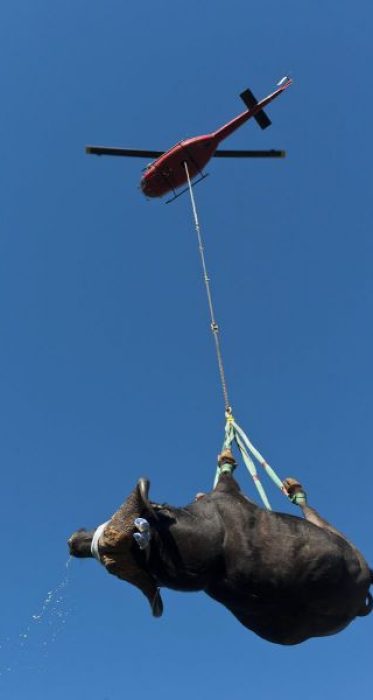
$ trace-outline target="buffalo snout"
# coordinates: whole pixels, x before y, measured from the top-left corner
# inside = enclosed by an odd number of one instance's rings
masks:
[[[88,531],[84,529],[79,529],[71,535],[68,541],[68,544],[70,555],[79,558],[85,558],[92,557],[91,548],[92,541],[94,533],[94,530]]]

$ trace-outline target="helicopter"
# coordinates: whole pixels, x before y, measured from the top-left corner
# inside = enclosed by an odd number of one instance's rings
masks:
[[[195,180],[193,186],[208,176],[202,170],[212,157],[265,158],[280,158],[285,156],[285,150],[221,150],[217,148],[219,144],[247,121],[253,117],[261,129],[265,129],[271,125],[271,121],[264,110],[266,106],[286,90],[292,83],[292,79],[286,76],[277,83],[277,89],[259,102],[249,88],[239,94],[247,109],[216,130],[208,134],[197,136],[180,141],[167,151],[161,151],[87,145],[86,153],[100,156],[105,155],[127,157],[155,158],[146,167],[140,182],[140,187],[144,195],[151,198],[161,197],[172,192],[174,197],[167,201],[172,201],[185,191],[177,192],[177,190],[189,181]]]

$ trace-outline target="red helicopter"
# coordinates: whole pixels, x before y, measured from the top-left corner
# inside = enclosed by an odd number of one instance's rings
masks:
[[[200,176],[194,184],[206,177],[202,170],[212,157],[284,157],[286,152],[279,150],[217,150],[218,144],[253,116],[256,121],[263,130],[272,124],[263,108],[271,102],[289,87],[292,83],[291,78],[285,77],[278,83],[277,90],[258,102],[251,91],[247,88],[240,96],[246,105],[247,109],[217,130],[209,134],[198,136],[181,141],[165,152],[159,151],[95,146],[86,146],[87,154],[156,158],[145,169],[140,184],[143,193],[148,197],[160,197],[172,191],[174,196],[171,201],[180,195],[176,190],[187,183],[188,177],[185,164],[187,164],[190,179]]]

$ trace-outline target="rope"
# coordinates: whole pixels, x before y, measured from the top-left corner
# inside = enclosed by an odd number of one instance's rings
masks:
[[[191,182],[189,173],[188,164],[184,160],[184,166],[187,178],[196,233],[197,234],[199,251],[202,265],[203,275],[211,321],[210,325],[214,340],[220,378],[224,400],[225,410],[230,413],[231,411],[228,395],[227,385],[220,343],[219,332],[219,327],[215,317],[210,283],[210,279],[208,275],[204,251],[203,241]]]
[[[183,162],[188,184],[193,216],[198,243],[209,310],[210,314],[211,330],[213,334],[222,389],[224,399],[226,419],[225,436],[223,450],[231,449],[232,443],[235,442],[241,454],[243,460],[252,478],[264,505],[267,509],[272,510],[264,488],[261,483],[253,457],[257,461],[286,497],[290,497],[282,481],[254,446],[240,426],[234,420],[229,400],[219,335],[219,327],[215,317],[210,282],[205,258],[203,240],[187,162]],[[218,465],[214,483],[214,489],[220,476],[220,468]]]

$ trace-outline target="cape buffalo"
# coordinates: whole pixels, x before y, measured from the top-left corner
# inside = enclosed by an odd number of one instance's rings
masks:
[[[195,502],[182,508],[156,504],[149,500],[149,481],[140,479],[132,493],[109,521],[93,531],[79,530],[72,535],[68,542],[71,555],[78,557],[96,557],[109,572],[137,586],[148,597],[154,616],[161,616],[163,608],[159,587],[185,591],[203,591],[230,610],[242,624],[264,639],[278,644],[295,645],[311,637],[332,635],[346,627],[355,617],[368,615],[373,606],[369,588],[373,580],[373,574],[360,552],[340,533],[308,506],[301,486],[293,479],[286,480],[283,485],[302,509],[304,518],[265,510],[244,496],[232,475],[234,459],[226,452],[220,459],[221,470],[218,484],[210,494],[198,494]]]

